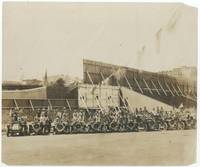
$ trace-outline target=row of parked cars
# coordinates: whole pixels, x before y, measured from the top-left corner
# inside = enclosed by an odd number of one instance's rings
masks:
[[[38,112],[32,121],[27,121],[25,117],[19,116],[15,110],[11,116],[12,120],[10,124],[7,125],[7,136],[12,136],[41,135],[56,134],[91,133],[98,133],[121,132],[128,132],[151,131],[176,130],[196,129],[196,117],[193,113],[182,110],[180,111],[166,111],[162,110],[154,112],[147,110],[144,106],[144,109],[137,110],[133,112],[125,108],[110,108],[106,110],[95,109],[91,110],[79,110],[69,111],[62,109],[56,112],[52,118],[50,115],[53,111],[45,110]]]

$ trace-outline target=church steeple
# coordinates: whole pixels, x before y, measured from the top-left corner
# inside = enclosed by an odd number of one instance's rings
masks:
[[[47,74],[47,70],[45,70],[44,82],[44,86],[48,86],[48,79]]]

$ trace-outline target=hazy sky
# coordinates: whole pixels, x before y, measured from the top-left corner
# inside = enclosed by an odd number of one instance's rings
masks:
[[[191,66],[196,66],[197,56],[197,9],[181,4],[144,4],[138,3],[126,4],[122,3],[114,4],[94,4],[84,3],[80,4],[64,3],[18,3],[8,2],[3,4],[3,80],[15,80],[31,78],[37,78],[41,79],[47,69],[48,75],[61,74],[67,74],[82,77],[82,59],[84,58],[132,67],[150,71],[168,70],[178,66],[186,65]]]

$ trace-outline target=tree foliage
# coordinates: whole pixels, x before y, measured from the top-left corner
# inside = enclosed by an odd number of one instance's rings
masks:
[[[53,85],[53,86],[58,87],[64,87],[65,83],[65,80],[62,78],[58,78],[60,79],[57,79]]]

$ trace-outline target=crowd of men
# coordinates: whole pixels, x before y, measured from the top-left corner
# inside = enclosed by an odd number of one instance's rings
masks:
[[[63,107],[64,108],[51,109],[47,109],[43,108],[34,110],[34,117],[31,121],[33,131],[38,133],[42,131],[46,131],[46,133],[50,133],[52,125],[55,131],[63,133],[66,127],[68,127],[67,132],[87,132],[91,131],[95,132],[120,131],[130,131],[142,129],[146,131],[149,130],[159,130],[164,129],[164,130],[187,129],[192,129],[196,128],[196,118],[195,113],[188,110],[184,110],[183,108],[170,111],[166,111],[163,107],[159,107],[153,108],[150,112],[146,107],[142,108],[135,108],[134,110],[123,107],[115,107],[92,109],[76,109],[72,111]],[[12,109],[10,112],[11,120],[11,124],[17,122],[22,125],[25,125],[27,121],[27,116],[22,116],[23,110]]]

